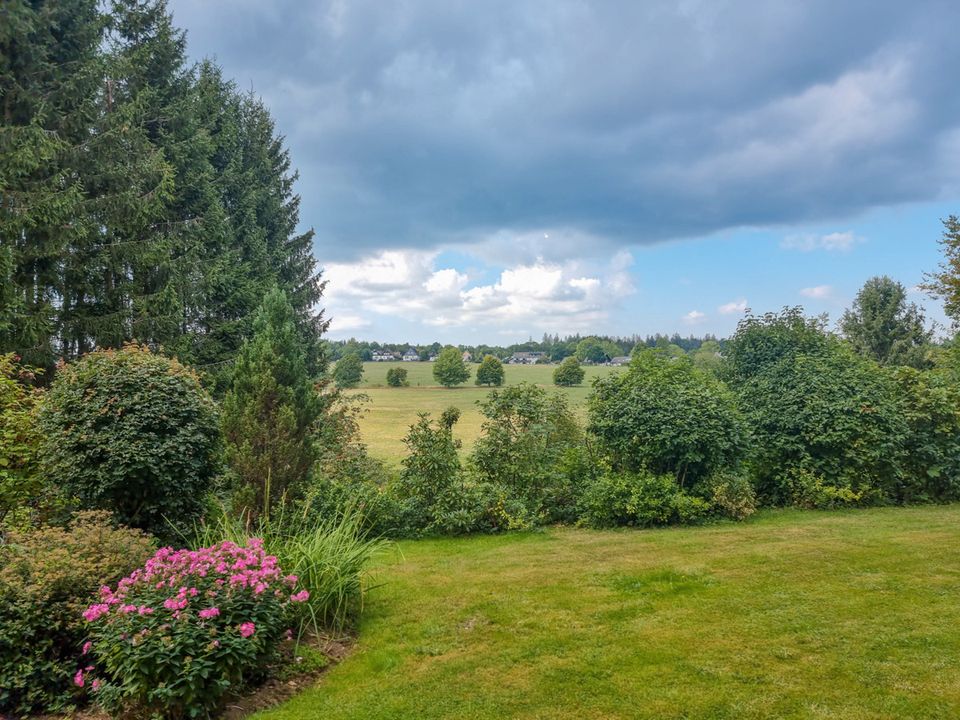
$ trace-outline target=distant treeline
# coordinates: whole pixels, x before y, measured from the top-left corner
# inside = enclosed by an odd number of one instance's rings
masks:
[[[184,33],[173,25],[165,0],[63,0],[59,2],[14,2],[3,5],[0,55],[0,352],[15,352],[29,365],[50,369],[59,358],[70,360],[97,347],[115,347],[134,339],[166,351],[205,371],[229,365],[252,330],[253,315],[269,288],[279,286],[293,306],[316,373],[321,369],[319,337],[326,323],[313,309],[323,292],[309,232],[298,232],[300,198],[292,191],[297,175],[268,110],[256,96],[239,90],[213,62],[188,63]]]
[[[519,352],[544,352],[545,361],[558,362],[569,356],[576,356],[583,361],[597,363],[606,362],[618,356],[629,356],[637,346],[649,348],[657,347],[687,354],[696,352],[706,343],[712,343],[709,348],[719,350],[724,342],[709,334],[702,337],[673,335],[583,336],[579,334],[564,336],[544,334],[540,341],[533,340],[504,346],[492,345],[457,345],[459,349],[468,352],[474,360],[479,361],[484,355],[492,355],[504,361]],[[437,341],[430,344],[384,343],[351,339],[343,341],[329,341],[327,356],[334,361],[347,354],[355,354],[365,361],[370,361],[378,351],[401,355],[411,348],[416,350],[421,360],[426,360],[438,353],[445,346]]]

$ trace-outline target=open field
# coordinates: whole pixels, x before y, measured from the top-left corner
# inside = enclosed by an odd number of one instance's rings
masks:
[[[652,531],[593,531],[555,528],[542,533],[406,542],[380,562],[356,651],[311,690],[258,718],[265,720],[364,718],[848,718],[960,718],[960,505],[826,513],[766,512],[749,524]]]
[[[435,417],[447,407],[456,405],[463,413],[455,429],[455,435],[463,441],[463,452],[467,453],[480,432],[482,417],[475,403],[486,395],[491,389],[472,385],[478,364],[468,364],[473,377],[465,384],[455,388],[446,388],[437,385],[432,376],[433,364],[425,362],[403,363],[364,363],[364,379],[359,391],[368,395],[371,401],[360,423],[361,433],[372,455],[393,465],[397,465],[406,452],[402,440],[410,425],[416,421],[419,412],[429,412]],[[615,368],[603,366],[584,367],[586,374],[583,386],[568,388],[557,388],[552,383],[552,374],[557,365],[505,365],[505,383],[510,384],[528,381],[565,394],[573,408],[582,413],[592,378],[611,373]],[[409,388],[389,388],[385,378],[388,368],[400,366],[408,370]]]

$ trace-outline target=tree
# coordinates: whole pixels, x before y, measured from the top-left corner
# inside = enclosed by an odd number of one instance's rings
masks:
[[[558,463],[565,452],[580,441],[582,432],[563,395],[558,393],[550,394],[545,390],[529,382],[522,382],[516,385],[491,391],[485,400],[479,403],[484,419],[480,438],[475,443],[472,458],[477,471],[482,479],[502,486],[527,501],[530,508],[539,513],[547,486],[557,482],[559,473]]]
[[[502,363],[499,359],[492,355],[487,354],[483,358],[477,370],[475,385],[500,386],[504,383],[504,369]]]
[[[585,375],[584,370],[575,356],[569,356],[564,359],[559,366],[554,370],[553,377],[554,384],[561,386],[574,386],[582,383]]]
[[[590,423],[588,428],[608,454],[614,470],[631,472],[646,470],[656,475],[672,473],[681,487],[689,487],[718,471],[735,466],[742,459],[747,443],[746,428],[733,395],[719,380],[695,368],[688,358],[669,359],[651,349],[637,354],[626,372],[614,374],[596,381],[593,392],[588,401]]]
[[[386,374],[386,380],[389,387],[401,387],[409,385],[407,377],[408,374],[406,368],[397,367],[389,368]]]
[[[925,329],[924,315],[917,305],[906,301],[907,294],[905,287],[887,276],[870,278],[858,293],[851,308],[844,313],[840,321],[840,329],[843,335],[861,355],[872,359],[883,365],[902,365],[923,368],[930,364],[926,357],[926,349],[932,337],[932,331]]]
[[[84,509],[109,510],[118,521],[169,539],[171,522],[184,529],[201,516],[205,497],[219,471],[220,439],[215,405],[193,371],[146,348],[128,344],[122,350],[96,351],[61,369],[42,404],[39,421],[44,440],[41,455],[42,471],[47,481],[62,489],[66,497],[76,498]]]
[[[960,328],[960,218],[954,214],[942,221],[944,228],[940,243],[945,258],[938,270],[926,275],[926,282],[921,286],[933,296],[943,300],[946,314],[952,319],[955,328]]]
[[[334,367],[333,377],[336,387],[341,388],[355,388],[360,384],[364,370],[362,361],[359,355],[354,353],[348,353],[339,359]]]
[[[433,376],[437,382],[446,387],[453,387],[467,381],[471,375],[463,360],[462,353],[456,347],[448,346],[441,350],[433,366]]]
[[[714,374],[718,373],[722,363],[721,348],[719,343],[715,340],[705,340],[701,346],[690,355],[694,365],[700,369]]]
[[[590,337],[582,340],[577,344],[575,354],[579,361],[596,364],[603,363],[610,359],[607,352],[610,348],[605,347],[604,343],[595,337]]]
[[[721,372],[722,376],[735,387],[760,373],[766,368],[787,359],[803,355],[823,354],[829,348],[829,337],[825,330],[826,321],[824,317],[806,318],[802,307],[793,307],[777,312],[766,313],[762,316],[748,315],[739,322],[734,336],[727,342]]]
[[[323,414],[325,407],[307,371],[307,351],[297,325],[297,316],[282,290],[276,288],[267,294],[254,320],[254,336],[243,344],[234,367],[232,385],[223,402],[223,430],[227,445],[227,458],[237,478],[235,505],[254,514],[269,515],[271,508],[284,498],[295,499],[306,486],[316,454],[313,438],[316,424]]]

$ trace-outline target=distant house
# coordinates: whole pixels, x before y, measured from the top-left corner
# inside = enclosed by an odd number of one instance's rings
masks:
[[[389,362],[397,360],[398,358],[397,354],[395,353],[384,350],[376,350],[372,352],[371,360],[375,362]]]
[[[462,359],[464,363],[467,363],[472,361],[472,357],[470,352],[466,351],[465,350],[462,354]]]
[[[546,358],[546,354],[543,352],[516,352],[509,358],[508,363],[511,364],[527,364],[531,365],[542,361]]]
[[[419,361],[419,354],[417,350],[412,347],[408,347],[406,351],[403,354],[401,359],[405,362],[414,362]]]
[[[428,361],[431,362],[435,362],[437,359],[437,355],[435,354],[430,354],[428,358]]]
[[[612,366],[619,366],[628,365],[631,360],[629,356],[619,356],[611,358],[608,364]]]

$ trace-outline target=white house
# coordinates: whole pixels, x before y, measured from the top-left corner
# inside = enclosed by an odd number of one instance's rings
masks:
[[[510,364],[535,364],[546,359],[546,354],[543,352],[515,352],[510,358],[508,362]]]
[[[412,347],[408,347],[406,351],[403,354],[401,359],[405,362],[412,362],[419,361],[419,354],[416,349]]]
[[[371,357],[372,361],[377,362],[389,362],[397,360],[398,356],[394,353],[384,350],[376,350],[372,352]]]

